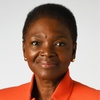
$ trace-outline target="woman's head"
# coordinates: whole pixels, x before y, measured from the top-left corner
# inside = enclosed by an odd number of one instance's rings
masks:
[[[46,5],[42,5],[36,8],[29,13],[25,23],[25,25],[23,29],[23,47],[24,57],[27,58],[27,61],[30,68],[35,74],[37,76],[44,79],[53,80],[59,79],[59,77],[60,77],[66,73],[69,65],[71,61],[75,58],[76,48],[77,31],[76,26],[75,20],[72,14],[69,10],[64,7],[60,5],[52,4],[44,4]]]
[[[53,19],[56,19],[62,23],[68,28],[70,29],[68,30],[70,30],[73,42],[74,43],[76,43],[77,37],[77,28],[75,19],[71,11],[65,7],[61,5],[55,4],[43,4],[45,5],[41,5],[37,7],[31,11],[29,13],[26,19],[25,24],[23,28],[23,40],[25,40],[25,34],[27,34],[28,29],[32,23],[33,23],[37,20],[41,18],[45,17]]]

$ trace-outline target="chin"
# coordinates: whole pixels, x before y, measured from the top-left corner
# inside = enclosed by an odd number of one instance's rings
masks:
[[[49,81],[61,79],[64,75],[65,73],[66,72],[62,73],[59,74],[55,72],[53,73],[46,72],[48,73],[41,72],[43,73],[41,73],[37,75],[40,79],[47,80],[51,80]]]

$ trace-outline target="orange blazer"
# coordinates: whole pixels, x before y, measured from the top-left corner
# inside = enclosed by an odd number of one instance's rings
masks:
[[[96,90],[80,83],[72,80],[69,75],[69,70],[61,81],[52,95],[51,100],[100,100],[100,90]],[[31,98],[31,93],[32,89],[34,86],[34,74],[32,80],[32,81],[28,83],[15,87],[8,88],[0,90],[0,100],[35,100],[35,98]]]

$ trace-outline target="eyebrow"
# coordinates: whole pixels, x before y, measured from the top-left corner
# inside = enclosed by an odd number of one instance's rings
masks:
[[[38,33],[34,33],[30,36],[33,37],[43,37],[43,34]]]
[[[63,38],[64,39],[68,39],[68,37],[64,35],[60,34],[59,35],[55,37],[58,39]]]
[[[68,38],[66,36],[60,35],[58,36],[56,37],[58,38]]]

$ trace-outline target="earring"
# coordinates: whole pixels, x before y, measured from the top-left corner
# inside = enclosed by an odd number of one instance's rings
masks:
[[[24,58],[25,61],[27,61],[27,58]]]
[[[76,59],[72,59],[72,62],[76,61],[74,60]]]

